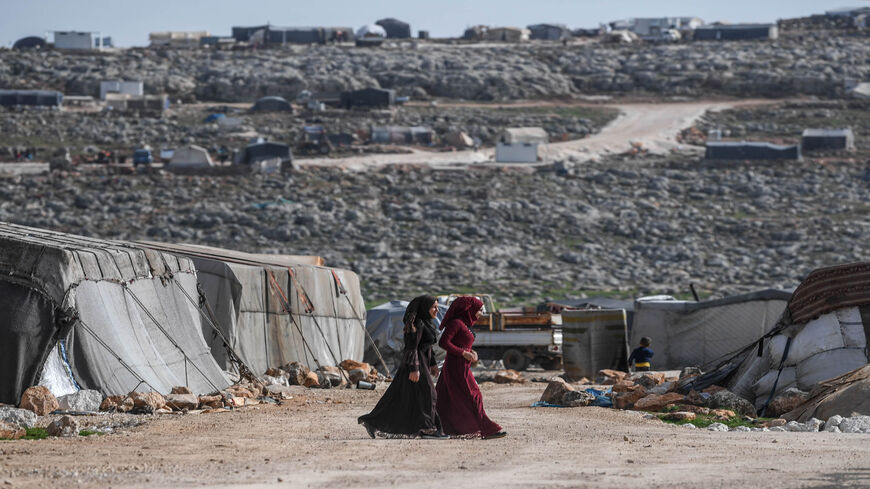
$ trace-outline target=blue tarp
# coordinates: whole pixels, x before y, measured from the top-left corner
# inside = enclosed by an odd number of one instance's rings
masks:
[[[603,391],[591,388],[588,388],[584,391],[595,396],[595,400],[589,405],[599,407],[612,408],[613,406],[612,399],[607,395],[612,392],[612,388],[608,388],[607,390]],[[529,407],[552,407],[561,408],[568,407],[549,403],[542,401],[537,401]]]
[[[225,114],[221,113],[214,113],[216,114],[211,114],[206,117],[203,122],[206,123],[216,122],[217,120],[225,117]]]

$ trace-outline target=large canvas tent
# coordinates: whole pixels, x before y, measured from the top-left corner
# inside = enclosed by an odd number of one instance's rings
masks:
[[[94,239],[0,222],[0,288],[3,304],[0,316],[0,402],[17,404],[23,391],[41,378],[53,380],[51,386],[66,385],[72,392],[78,388],[95,389],[106,395],[124,394],[136,389],[167,393],[175,386],[187,386],[196,394],[206,393],[226,387],[229,383],[213,358],[203,336],[196,301],[196,274],[192,261],[169,254],[151,251],[129,243]]]
[[[386,37],[392,39],[406,39],[411,37],[411,29],[409,24],[394,18],[386,18],[377,21],[375,24],[383,27],[386,33]]]
[[[652,337],[655,354],[653,364],[656,369],[677,369],[689,366],[702,366],[722,360],[769,331],[774,325],[785,307],[790,294],[784,291],[768,289],[757,292],[708,301],[695,302],[670,300],[636,301],[629,343],[632,348],[638,345],[641,337]]]
[[[365,335],[364,327],[365,309],[359,286],[359,277],[351,271],[314,265],[322,261],[317,257],[253,254],[203,246],[142,242],[143,246],[180,255],[192,260],[197,270],[197,278],[215,323],[230,346],[255,374],[262,374],[270,367],[279,367],[296,360],[314,369],[322,365],[336,365],[345,359],[362,360]],[[234,366],[222,340],[205,321],[201,327],[216,359],[223,368],[229,369]]]
[[[870,262],[861,262],[819,269],[812,271],[793,293],[776,325],[766,334],[748,342],[740,354],[730,359],[720,370],[733,369],[727,386],[734,392],[756,404],[756,409],[763,410],[768,401],[791,386],[808,392],[818,384],[868,364],[867,337],[870,332]]]

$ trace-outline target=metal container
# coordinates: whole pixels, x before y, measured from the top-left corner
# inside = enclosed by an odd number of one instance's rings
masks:
[[[627,349],[627,335],[626,314],[624,309],[602,309],[598,310],[566,310],[562,312],[562,333],[563,359],[566,375],[575,380],[585,377],[593,380],[600,369],[624,369],[626,365]]]
[[[375,388],[375,384],[365,381],[361,380],[357,382],[356,387],[357,389],[374,390]]]

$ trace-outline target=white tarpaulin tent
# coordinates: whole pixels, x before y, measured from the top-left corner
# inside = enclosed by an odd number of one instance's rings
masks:
[[[209,168],[214,166],[214,165],[206,149],[195,145],[190,145],[176,150],[175,151],[169,163],[165,168],[169,170],[176,169]]]
[[[753,348],[745,354],[729,384],[729,388],[737,394],[755,403],[757,409],[763,408],[768,400],[792,386],[807,392],[818,384],[868,364],[867,337],[870,327],[870,263],[856,263],[815,270],[804,280],[791,297],[784,312],[774,328],[766,335],[746,344]]]
[[[213,358],[203,337],[196,302],[196,274],[191,260],[148,250],[130,243],[100,240],[4,223],[0,223],[0,297],[4,304],[0,315],[0,402],[17,404],[23,391],[43,378],[48,386],[62,386],[65,394],[75,388],[96,389],[107,395],[125,394],[135,389],[169,393],[173,386],[186,386],[196,393],[208,393],[225,387],[230,384]]]
[[[785,307],[790,293],[777,290],[766,290],[712,301],[693,302],[669,300],[659,301],[638,300],[635,304],[635,311],[631,329],[629,348],[637,347],[642,336],[652,338],[652,348],[655,352],[653,367],[658,370],[667,369],[678,369],[689,366],[704,366],[724,359],[771,330]]]
[[[256,376],[262,374],[270,367],[279,367],[296,360],[314,369],[321,365],[327,366],[336,365],[346,359],[363,360],[365,309],[359,286],[359,277],[351,271],[312,265],[322,260],[318,257],[252,254],[203,246],[141,242],[143,246],[184,256],[194,261],[199,282],[218,328],[234,350]],[[217,362],[225,369],[231,369],[233,365],[221,339],[205,321],[202,327]]]

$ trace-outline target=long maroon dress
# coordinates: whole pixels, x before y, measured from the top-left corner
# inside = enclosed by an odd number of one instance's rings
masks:
[[[483,408],[482,395],[470,369],[470,363],[462,356],[463,352],[471,351],[475,339],[469,327],[473,323],[475,314],[483,305],[477,298],[461,297],[454,301],[441,324],[443,331],[439,344],[447,353],[436,388],[437,396],[436,408],[445,432],[450,435],[479,434],[484,437],[498,433],[503,429],[488,418]]]

